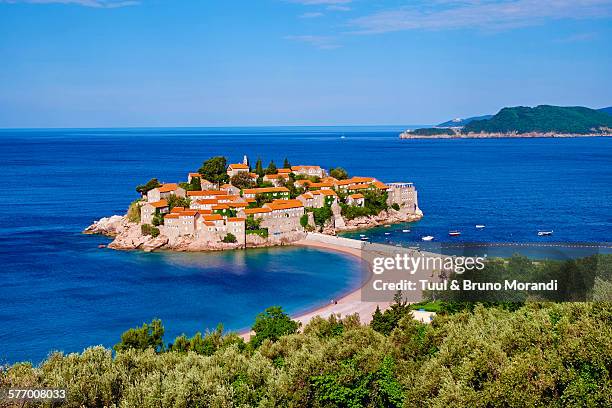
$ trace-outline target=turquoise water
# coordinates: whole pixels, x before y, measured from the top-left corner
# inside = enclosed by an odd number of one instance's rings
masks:
[[[358,285],[358,264],[346,255],[296,248],[286,248],[206,254],[121,252],[96,248],[108,238],[80,235],[80,231],[99,217],[122,213],[136,196],[134,186],[155,176],[164,181],[184,180],[187,172],[197,170],[203,160],[214,155],[225,155],[233,161],[242,159],[244,153],[280,164],[286,156],[295,164],[320,164],[325,167],[343,166],[353,175],[372,175],[384,181],[415,181],[425,218],[411,227],[411,233],[371,233],[376,238],[413,246],[425,234],[447,242],[550,242],[554,241],[609,242],[612,220],[612,138],[574,139],[400,140],[396,137],[401,128],[352,128],[265,128],[0,131],[0,148],[4,154],[0,166],[0,263],[0,363],[28,359],[39,362],[50,350],[79,351],[92,344],[114,345],[121,332],[156,317],[163,319],[167,329],[166,342],[183,333],[192,334],[223,322],[228,329],[247,328],[265,307],[278,304],[293,314],[314,307]],[[554,237],[537,238],[537,229],[554,229]],[[465,233],[454,241],[447,234],[453,228]],[[477,232],[472,226],[483,223],[488,228]]]

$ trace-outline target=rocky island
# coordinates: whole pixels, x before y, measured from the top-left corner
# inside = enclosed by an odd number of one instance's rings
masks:
[[[405,139],[440,138],[523,138],[546,137],[587,137],[612,136],[612,117],[606,109],[596,110],[584,107],[565,107],[544,105],[533,107],[513,107],[501,109],[496,115],[457,120],[446,122],[436,127],[408,130],[400,134],[400,138]]]
[[[418,206],[417,192],[413,184],[404,182],[384,183],[373,177],[351,176],[342,168],[333,168],[328,171],[317,165],[291,165],[286,158],[281,169],[272,162],[265,169],[259,159],[253,169],[245,155],[241,163],[227,164],[226,158],[219,156],[206,160],[197,172],[188,173],[186,181],[177,183],[163,183],[154,178],[135,188],[141,196],[131,203],[125,215],[116,215],[98,220],[83,231],[88,234],[101,234],[115,238],[107,247],[120,250],[140,249],[146,251],[161,249],[180,251],[197,251],[220,250],[293,244],[304,238],[307,232],[315,231],[334,236],[339,232],[419,220],[423,215]]]

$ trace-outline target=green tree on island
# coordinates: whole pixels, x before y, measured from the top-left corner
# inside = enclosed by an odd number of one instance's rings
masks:
[[[153,189],[161,186],[161,184],[158,180],[157,178],[152,178],[146,183],[142,185],[138,185],[135,190],[142,195],[144,195],[149,191]]]
[[[347,171],[343,168],[339,167],[335,168],[331,168],[330,171],[330,176],[340,180],[348,179],[349,176]]]
[[[268,166],[265,171],[265,174],[276,174],[278,170],[273,160],[271,160]]]
[[[258,176],[259,177],[263,177],[265,174],[261,158],[258,158],[256,162],[255,171],[255,172]]]
[[[283,164],[283,168],[286,169],[291,169],[291,165],[288,159],[289,158],[285,158]]]
[[[230,178],[230,183],[234,186],[242,190],[243,189],[251,187],[253,183],[251,176],[247,173],[245,172],[241,172],[236,174]]]
[[[227,182],[228,178],[227,171],[227,161],[225,157],[221,156],[217,156],[209,159],[205,161],[198,171],[204,179],[209,181],[213,183],[219,184]]]

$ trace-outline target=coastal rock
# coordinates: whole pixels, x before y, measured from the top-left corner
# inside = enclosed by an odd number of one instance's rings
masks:
[[[164,246],[168,243],[168,237],[167,237],[163,235],[159,235],[158,237],[150,239],[151,240],[145,241],[142,245],[142,249],[146,252],[151,252]]]
[[[109,236],[114,236],[118,234],[125,220],[123,216],[115,215],[109,217],[105,217],[95,222],[84,230],[83,233],[88,234],[99,234]]]

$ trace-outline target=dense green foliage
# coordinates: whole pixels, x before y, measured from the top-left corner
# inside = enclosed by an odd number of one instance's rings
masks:
[[[330,206],[324,205],[323,207],[317,208],[313,208],[310,210],[313,214],[315,224],[322,227],[328,221],[332,218],[333,214]]]
[[[291,169],[291,165],[288,159],[289,158],[285,158],[283,164],[283,168],[286,169]]]
[[[306,228],[308,226],[309,218],[307,213],[306,213],[300,217],[300,225],[304,228]]]
[[[127,213],[127,218],[129,222],[138,223],[140,223],[141,219],[141,215],[140,208],[141,200],[139,199],[134,201],[133,201],[128,208]]]
[[[150,324],[144,323],[141,327],[129,329],[121,335],[121,341],[113,347],[116,352],[132,349],[143,350],[150,348],[157,352],[160,352],[164,350],[163,337],[165,330],[161,320],[155,318]]]
[[[152,178],[146,183],[142,185],[138,185],[136,188],[136,191],[142,194],[146,194],[149,191],[153,189],[161,186],[161,184],[158,180],[157,178]]]
[[[166,199],[168,204],[169,209],[171,210],[175,207],[180,207],[189,208],[191,200],[187,197],[181,197],[174,194],[170,194]]]
[[[149,235],[155,238],[155,237],[159,236],[160,232],[160,230],[155,226],[153,226],[149,224],[142,224],[141,227],[141,233],[144,235]]]
[[[202,176],[205,179],[213,183],[218,183],[216,184],[224,183],[228,181],[227,169],[227,161],[225,157],[220,156],[216,156],[209,159],[205,161],[198,171]]]
[[[265,171],[265,174],[276,174],[278,170],[273,160],[268,164],[268,166]]]
[[[387,199],[389,195],[385,192],[382,192],[378,190],[373,190],[371,191],[367,191],[363,193],[364,197],[364,207],[352,206],[342,203],[340,204],[342,216],[349,220],[360,217],[379,215],[377,214],[388,209]]]
[[[429,136],[450,135],[454,135],[455,133],[452,129],[446,128],[420,128],[409,131],[410,135],[411,134],[419,136]]]
[[[400,210],[400,205],[397,203],[393,203],[391,207],[395,210],[398,211]]]
[[[391,334],[392,330],[396,328],[401,320],[410,313],[411,309],[409,304],[402,298],[401,292],[397,292],[394,297],[394,300],[390,307],[383,312],[381,312],[378,306],[372,317],[370,325],[373,329],[380,333],[387,335]]]
[[[243,189],[252,187],[253,183],[253,181],[248,173],[244,172],[241,172],[236,174],[230,178],[230,183],[234,186],[242,190]]]
[[[227,233],[223,239],[222,238],[222,242],[227,243],[236,243],[237,241],[237,239],[235,235],[231,233]]]
[[[257,316],[252,329],[255,333],[255,335],[251,337],[250,342],[255,348],[260,346],[265,340],[275,341],[279,340],[282,336],[296,333],[299,327],[299,324],[291,319],[287,314],[283,312],[282,308],[278,306],[274,306],[268,308]]]
[[[215,338],[196,336],[175,341],[168,352],[157,353],[151,348],[141,352],[140,347],[149,342],[159,349],[159,343],[148,336],[130,343],[136,346],[119,350],[114,357],[111,351],[100,347],[90,348],[79,354],[54,353],[37,368],[27,364],[17,364],[0,370],[0,388],[38,387],[67,388],[69,397],[65,407],[93,407],[114,406],[148,408],[167,407],[224,407],[247,406],[272,407],[531,407],[600,407],[612,405],[612,304],[580,303],[550,304],[533,303],[514,311],[476,306],[474,310],[439,316],[429,325],[417,322],[408,315],[403,317],[389,335],[384,335],[367,326],[359,325],[354,315],[341,320],[333,316],[327,320],[316,318],[304,328],[303,333],[282,336],[275,341],[265,340],[256,348],[234,336],[227,338],[218,333]]]
[[[329,173],[331,177],[333,177],[339,180],[349,179],[348,178],[349,176],[347,171],[343,168],[341,167],[337,167],[335,168],[331,168]]]
[[[255,171],[254,171],[259,177],[263,177],[265,174],[262,163],[262,161],[259,157],[256,162]]]
[[[179,183],[179,186],[187,191],[201,191],[201,178],[199,177],[192,177],[190,182],[187,182]]]
[[[584,107],[565,107],[544,105],[533,107],[516,107],[504,108],[490,119],[486,120],[473,121],[465,126],[461,132],[465,133],[474,132],[498,133],[515,132],[520,133],[539,132],[543,133],[550,132],[565,134],[585,134],[599,131],[599,128],[604,127],[612,128],[612,117],[604,112]]]

